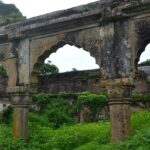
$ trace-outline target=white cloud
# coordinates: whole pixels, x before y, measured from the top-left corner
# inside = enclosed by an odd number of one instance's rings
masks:
[[[59,68],[60,72],[70,71],[73,69],[71,68],[76,68],[77,70],[81,70],[96,69],[100,67],[95,63],[95,58],[91,57],[89,53],[82,49],[77,48],[73,46],[65,45],[65,46],[59,49],[58,49],[56,53],[52,53],[48,59],[49,60],[51,60],[53,64],[54,64]]]
[[[150,44],[148,44],[145,49],[145,51],[141,54],[139,63],[144,61],[148,59],[150,59]]]

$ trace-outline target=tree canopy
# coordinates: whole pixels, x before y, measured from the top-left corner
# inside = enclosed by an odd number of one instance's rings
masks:
[[[40,67],[39,74],[43,76],[45,76],[53,74],[59,73],[59,70],[57,66],[51,63],[51,61],[47,61],[49,62],[45,64],[42,64]]]

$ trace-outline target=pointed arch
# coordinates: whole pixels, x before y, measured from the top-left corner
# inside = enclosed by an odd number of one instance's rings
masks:
[[[59,41],[56,45],[52,46],[49,50],[44,51],[38,58],[35,64],[34,63],[33,69],[31,73],[30,83],[32,84],[33,83],[37,83],[37,77],[39,72],[39,68],[41,65],[42,64],[43,64],[45,60],[50,54],[54,53],[60,48],[66,45],[74,46],[78,48],[81,48],[81,46],[77,45],[72,44],[74,43],[63,41]],[[93,57],[90,52],[84,49],[82,49],[90,53],[91,56]],[[99,65],[97,62],[95,63],[98,65]],[[95,56],[94,58],[96,59]]]

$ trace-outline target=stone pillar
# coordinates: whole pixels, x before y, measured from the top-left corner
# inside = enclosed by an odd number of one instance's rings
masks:
[[[109,102],[110,115],[111,127],[111,140],[115,141],[122,140],[127,139],[125,138],[129,137],[130,133],[130,101],[129,99],[125,99],[121,98],[123,99],[111,99]]]
[[[30,99],[30,95],[26,90],[25,92],[24,88],[22,88],[18,87],[11,90],[10,95],[11,101],[14,109],[13,118],[13,137],[16,138],[20,138],[24,140],[25,141],[27,141],[28,137],[28,110],[31,98]]]
[[[124,140],[129,137],[130,133],[130,99],[132,90],[133,80],[129,78],[120,78],[118,79],[113,79],[102,81],[101,82],[101,86],[107,91],[109,99],[110,120],[111,122],[111,140],[114,141],[119,141]]]

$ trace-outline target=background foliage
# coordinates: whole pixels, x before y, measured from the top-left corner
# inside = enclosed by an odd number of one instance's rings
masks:
[[[59,73],[59,70],[57,66],[51,63],[51,61],[48,61],[48,63],[44,64],[41,65],[39,70],[39,74],[43,76],[45,76],[53,74]]]
[[[37,114],[30,114],[30,120],[29,124],[30,132],[30,140],[27,144],[20,140],[13,140],[11,134],[11,124],[7,125],[3,124],[0,125],[0,149],[3,150],[149,150],[150,148],[150,113],[144,110],[143,111],[132,113],[132,132],[131,136],[128,140],[121,142],[110,142],[109,135],[110,130],[110,126],[109,122],[105,121],[101,121],[96,123],[91,123],[79,124],[63,126],[55,130],[48,126],[48,122],[44,119],[44,115],[39,117]]]
[[[6,77],[7,75],[5,70],[3,66],[0,64],[0,74],[2,77]]]

